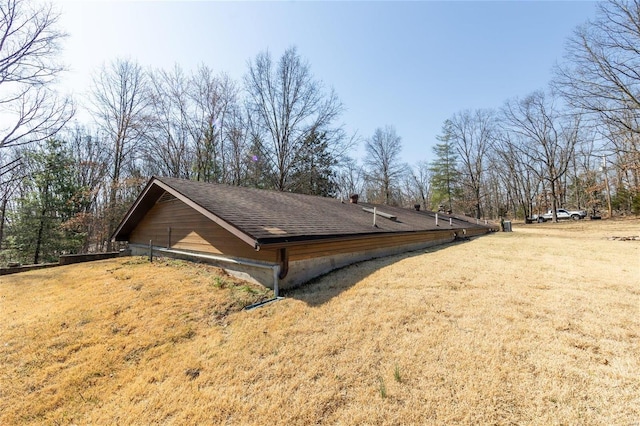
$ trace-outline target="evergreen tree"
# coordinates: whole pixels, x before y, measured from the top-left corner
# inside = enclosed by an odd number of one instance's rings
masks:
[[[72,157],[61,141],[51,139],[46,141],[43,147],[25,154],[25,159],[31,171],[31,179],[25,184],[22,197],[18,199],[18,206],[11,229],[11,233],[24,262],[34,263],[56,261],[60,254],[75,252],[82,244],[83,236],[65,228],[65,224],[81,210],[83,202],[80,198],[83,192],[76,182]]]
[[[266,156],[262,147],[262,141],[257,135],[253,135],[246,164],[246,177],[245,186],[247,186],[262,189],[275,189],[272,184],[274,177],[274,173],[270,167]]]
[[[460,178],[460,174],[457,168],[457,157],[455,145],[445,131],[445,136],[438,136],[437,138],[441,143],[435,145],[433,149],[436,159],[430,163],[429,171],[431,172],[432,202],[434,206],[441,206],[448,211],[453,211],[453,204],[461,195]]]
[[[312,132],[306,139],[304,144],[293,167],[291,178],[291,186],[292,192],[328,197],[334,195],[336,191],[336,186],[334,168],[337,162],[329,148],[329,144],[325,133]]]

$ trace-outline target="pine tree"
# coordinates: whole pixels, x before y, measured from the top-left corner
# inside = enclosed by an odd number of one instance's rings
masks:
[[[82,189],[77,185],[73,169],[73,159],[61,141],[51,139],[46,141],[43,147],[25,154],[25,158],[31,171],[31,177],[23,191],[23,195],[18,201],[18,206],[11,230],[14,239],[23,261],[37,263],[44,261],[56,261],[60,254],[77,251],[82,242],[82,236],[70,230],[65,229],[64,225],[82,208],[83,201],[79,199],[83,193]]]
[[[252,187],[262,189],[274,189],[273,183],[275,178],[272,169],[269,164],[266,156],[262,147],[262,141],[255,134],[252,138],[247,161],[246,159],[246,178],[244,184],[244,186]]]
[[[298,154],[298,158],[293,167],[290,185],[292,192],[328,197],[335,195],[336,189],[335,174],[333,169],[337,162],[330,150],[328,141],[325,133],[312,132],[306,139],[302,149]]]
[[[433,147],[433,151],[436,157],[430,164],[431,180],[431,186],[433,191],[432,202],[434,206],[441,206],[446,210],[452,212],[454,203],[461,195],[460,178],[460,174],[457,168],[457,156],[454,145],[445,131],[445,136],[438,136],[437,138],[441,143],[437,144]]]

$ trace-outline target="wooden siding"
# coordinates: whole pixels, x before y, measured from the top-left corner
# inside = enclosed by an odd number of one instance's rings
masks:
[[[276,261],[276,250],[256,250],[214,222],[177,199],[157,202],[130,234],[129,242],[136,244],[149,244],[150,239],[154,246],[169,247],[169,228],[171,228],[171,243],[170,248],[231,256],[272,262]]]
[[[458,233],[461,237],[462,236],[470,237],[482,235],[489,233],[491,231],[489,228],[473,227],[475,228],[466,229],[466,234],[462,235],[461,236],[459,231]]]
[[[453,239],[453,230],[447,230],[445,231],[428,231],[409,234],[379,236],[341,241],[327,242],[310,242],[309,244],[296,246],[289,248],[289,261],[295,261],[333,255],[337,254],[359,252],[374,249],[400,246],[445,239],[449,238]]]

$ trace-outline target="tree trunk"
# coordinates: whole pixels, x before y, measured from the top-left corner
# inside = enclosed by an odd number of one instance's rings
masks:
[[[557,207],[558,209],[557,200],[557,196],[555,186],[555,182],[551,182],[551,195],[552,201],[551,199],[552,205],[552,222],[556,223],[558,222],[557,213]]]
[[[1,205],[0,210],[0,251],[3,247],[4,229],[6,213],[6,207],[8,202],[8,198],[4,198]]]
[[[112,187],[106,214],[107,214],[107,234],[106,238],[107,250],[108,252],[112,251],[112,242],[110,237],[115,229],[114,219],[116,206],[115,183],[112,182]]]
[[[41,246],[43,236],[45,217],[46,213],[46,209],[43,209],[40,217],[40,221],[39,225],[38,234],[36,242],[36,246],[34,255],[34,259],[33,263],[38,264],[40,256]]]

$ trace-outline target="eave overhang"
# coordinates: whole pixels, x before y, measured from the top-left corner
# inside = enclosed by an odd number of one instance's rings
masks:
[[[259,248],[272,249],[292,247],[314,243],[324,243],[348,241],[358,240],[375,239],[390,237],[425,234],[432,234],[437,232],[448,233],[455,233],[462,230],[463,226],[458,228],[448,228],[398,232],[398,231],[366,233],[358,234],[332,235],[295,236],[263,239],[258,239],[256,243]]]

